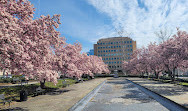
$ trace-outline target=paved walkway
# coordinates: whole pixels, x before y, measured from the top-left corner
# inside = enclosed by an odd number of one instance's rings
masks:
[[[66,111],[70,108],[76,103],[90,92],[101,83],[107,79],[108,78],[99,78],[95,79],[81,83],[75,84],[65,88],[60,89],[55,92],[49,93],[45,95],[42,95],[34,97],[29,98],[27,101],[23,102],[18,102],[12,103],[10,109],[14,110],[28,111],[26,110],[33,111]]]
[[[163,83],[158,81],[154,81],[142,78],[127,78],[127,79],[132,81],[133,82],[138,84],[148,89],[161,95],[162,96],[167,98],[187,108],[188,108],[188,87],[186,87],[178,85],[166,83]]]
[[[168,111],[168,109],[167,109],[155,100],[151,98],[146,94],[144,93],[131,83],[123,78],[116,78],[109,80],[103,85],[99,91],[90,101],[86,106],[83,111]]]

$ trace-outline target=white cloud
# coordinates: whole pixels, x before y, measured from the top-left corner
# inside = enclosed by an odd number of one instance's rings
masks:
[[[96,32],[100,35],[104,35],[99,37],[106,37],[118,35],[114,32],[114,28],[118,28],[122,27],[128,32],[132,33],[132,38],[137,41],[138,48],[139,47],[140,47],[154,41],[158,42],[158,38],[155,36],[154,32],[159,31],[162,27],[162,29],[166,28],[169,30],[173,30],[174,34],[176,31],[176,27],[180,27],[180,29],[187,30],[188,30],[188,1],[186,0],[140,0],[141,3],[139,5],[137,0],[88,0],[88,3],[95,7],[100,13],[102,13],[106,14],[112,19],[113,23],[113,27],[109,28],[108,26],[105,26],[106,29],[101,30],[97,30],[100,32]],[[97,41],[96,39],[93,39],[93,41]]]

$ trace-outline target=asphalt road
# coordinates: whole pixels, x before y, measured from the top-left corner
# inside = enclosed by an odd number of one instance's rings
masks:
[[[126,80],[121,78],[115,78],[111,80],[108,80],[101,88],[97,93],[90,101],[83,110],[84,111],[168,111],[168,109],[167,109],[155,100],[147,95],[136,87],[133,84]]]

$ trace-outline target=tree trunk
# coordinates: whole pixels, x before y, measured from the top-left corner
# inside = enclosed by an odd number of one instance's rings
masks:
[[[42,81],[40,81],[40,86],[43,90],[45,87],[45,79]]]
[[[174,67],[172,74],[172,82],[176,81],[175,80],[175,69]]]
[[[154,71],[156,79],[159,79],[158,73],[155,71]]]
[[[4,68],[3,73],[3,77],[5,77],[5,72],[6,70]]]

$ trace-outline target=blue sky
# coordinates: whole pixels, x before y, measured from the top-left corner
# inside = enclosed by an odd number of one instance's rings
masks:
[[[46,15],[61,14],[61,24],[58,30],[61,32],[61,36],[66,38],[68,43],[72,44],[77,41],[81,43],[83,47],[83,52],[86,52],[93,48],[93,44],[97,42],[97,40],[101,38],[112,37],[118,36],[116,29],[117,30],[124,30],[124,36],[130,36],[132,39],[137,41],[137,47],[146,46],[151,42],[158,42],[158,39],[154,33],[159,31],[161,29],[166,29],[170,32],[175,33],[176,31],[176,27],[180,27],[180,29],[184,30],[188,30],[188,0],[39,0],[28,0],[33,4],[36,9],[34,17],[36,18],[42,15]]]

